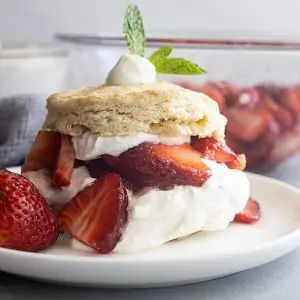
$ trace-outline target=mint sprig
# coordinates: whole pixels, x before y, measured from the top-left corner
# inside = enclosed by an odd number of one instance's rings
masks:
[[[198,66],[198,65],[191,62],[183,58],[169,57],[171,58],[165,57],[159,59],[152,62],[154,64],[157,73],[165,74],[184,75],[197,75],[204,74],[207,72],[206,71]]]
[[[126,8],[123,27],[123,32],[126,39],[128,48],[131,54],[136,54],[144,57],[146,41],[145,33],[142,16],[137,5],[130,4]]]
[[[159,59],[167,57],[172,53],[173,49],[173,47],[167,46],[163,46],[155,51],[149,56],[148,60],[153,63],[155,60],[159,60]]]
[[[206,71],[197,65],[183,58],[169,57],[173,50],[173,47],[165,46],[160,48],[150,55],[149,60],[155,67],[157,73],[165,74],[190,75],[197,75],[206,73]]]
[[[165,46],[158,49],[151,54],[148,59],[155,67],[157,73],[166,74],[191,75],[197,75],[206,73],[206,71],[196,64],[189,61],[183,58],[169,57],[173,50],[173,47]],[[145,52],[146,39],[142,16],[137,5],[131,4],[126,7],[124,21],[123,32],[126,39],[129,52],[137,55],[144,56]]]

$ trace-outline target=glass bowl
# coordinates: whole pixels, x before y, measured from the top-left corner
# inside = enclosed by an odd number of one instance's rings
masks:
[[[5,43],[0,45],[0,97],[7,97],[34,94],[43,95],[47,96],[52,93],[65,89],[65,82],[67,73],[68,63],[67,51],[64,47],[53,44],[48,44],[24,43],[12,44]]]
[[[228,145],[237,152],[247,154],[248,170],[252,171],[272,173],[278,165],[300,152],[300,44],[296,43],[232,41],[210,41],[191,39],[174,39],[152,38],[147,41],[147,55],[159,47],[166,45],[173,46],[175,50],[172,56],[183,57],[197,63],[207,71],[207,75],[195,76],[158,76],[164,80],[172,81],[186,88],[205,93],[218,102],[221,111],[228,119],[226,138]],[[59,40],[69,43],[72,69],[70,87],[99,84],[104,81],[108,72],[127,48],[123,38],[69,35],[58,35]]]

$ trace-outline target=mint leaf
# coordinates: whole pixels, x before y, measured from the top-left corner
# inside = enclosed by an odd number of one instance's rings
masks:
[[[161,57],[157,59],[153,60],[155,61],[150,61],[154,64],[157,73],[166,74],[188,75],[198,75],[206,73],[206,71],[198,66],[198,65],[191,62],[187,60],[182,58],[177,58]]]
[[[156,60],[164,57],[168,57],[172,52],[174,48],[169,46],[163,46],[152,53],[148,59],[149,61],[153,63]]]
[[[206,71],[201,68],[197,65],[183,58],[169,57],[173,50],[173,47],[165,46],[160,48],[150,55],[148,59],[155,67],[157,73],[167,74],[190,75],[196,75],[206,73]],[[133,54],[144,56],[145,52],[146,39],[142,16],[137,5],[129,4],[126,9],[125,12],[123,30],[124,35],[127,41],[128,50]]]
[[[145,33],[142,16],[137,5],[130,4],[127,7],[125,12],[123,28],[123,32],[127,41],[128,49],[131,54],[136,54],[144,57],[145,50],[145,46],[146,42]]]

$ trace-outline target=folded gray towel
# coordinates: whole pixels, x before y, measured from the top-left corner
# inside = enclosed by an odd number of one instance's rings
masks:
[[[34,140],[36,133],[41,127],[45,118],[46,110],[45,106],[46,104],[46,97],[41,95],[25,95],[8,98],[1,98],[0,101],[0,168],[17,165],[22,163],[28,151]]]

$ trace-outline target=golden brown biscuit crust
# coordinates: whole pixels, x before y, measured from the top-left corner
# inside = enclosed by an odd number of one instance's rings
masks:
[[[48,114],[44,124],[44,128],[72,135],[80,135],[89,130],[97,136],[117,136],[130,135],[140,132],[168,136],[187,135],[212,136],[223,138],[226,120],[220,113],[216,102],[203,94],[188,90],[171,83],[159,81],[150,84],[130,85],[104,85],[80,89],[68,92],[54,94],[48,98]]]

